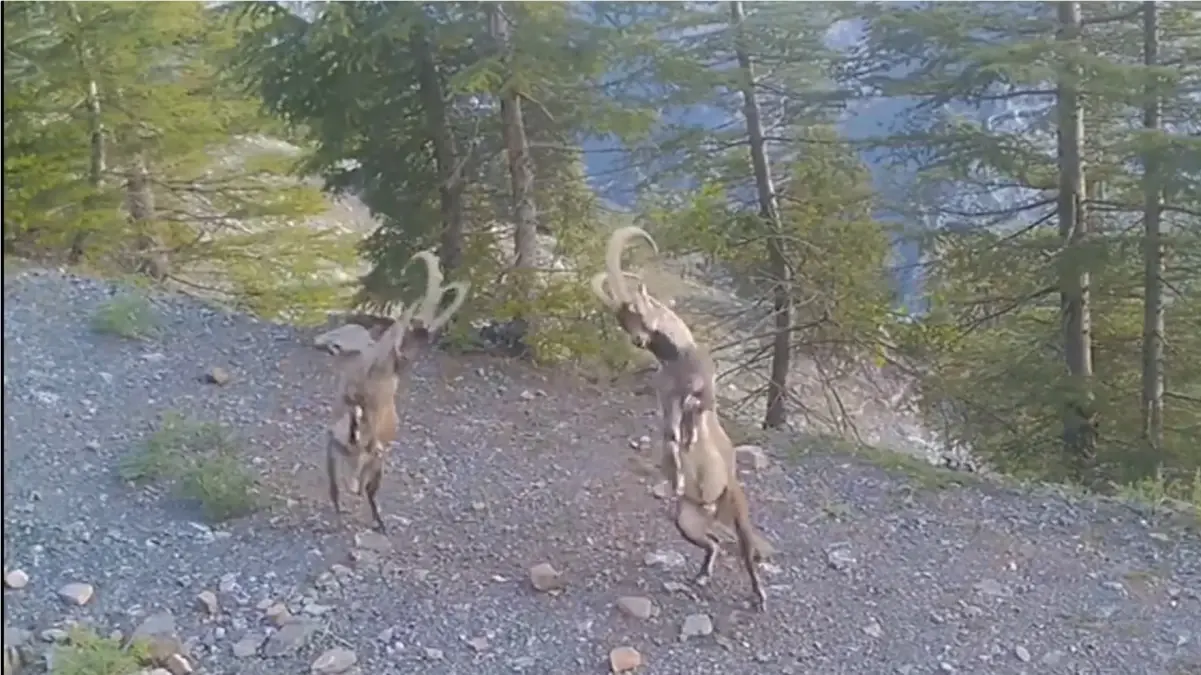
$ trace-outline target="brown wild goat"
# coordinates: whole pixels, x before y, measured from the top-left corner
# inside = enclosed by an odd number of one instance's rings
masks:
[[[715,370],[710,354],[697,344],[685,322],[668,306],[650,295],[639,276],[621,270],[621,255],[627,242],[636,237],[643,238],[657,251],[654,240],[641,228],[630,226],[615,230],[607,246],[605,270],[590,281],[593,292],[615,315],[634,345],[652,353],[661,364],[654,381],[660,407],[663,443],[661,467],[678,498],[675,523],[684,538],[707,552],[697,583],[705,583],[711,574],[718,548],[712,529],[715,520],[733,528],[760,609],[765,607],[765,596],[754,563],[771,552],[771,547],[752,526],[746,497],[736,473],[736,451],[717,416]],[[626,279],[638,282],[631,293]]]
[[[416,253],[410,261],[420,259],[427,267],[427,286],[422,300],[406,308],[401,304],[396,321],[365,351],[345,357],[336,395],[334,423],[329,428],[327,448],[327,469],[329,494],[335,513],[341,517],[337,470],[338,461],[348,462],[352,468],[349,487],[352,493],[365,492],[377,530],[386,531],[376,500],[387,452],[399,433],[395,397],[401,381],[412,361],[428,348],[435,333],[445,325],[465,300],[469,285],[462,281],[444,285],[438,260],[431,250]],[[454,298],[443,311],[435,315],[443,296],[454,290]]]

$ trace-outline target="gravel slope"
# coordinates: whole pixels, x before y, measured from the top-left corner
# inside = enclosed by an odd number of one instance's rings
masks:
[[[198,672],[260,675],[307,672],[318,655],[334,646],[355,652],[360,673],[605,673],[610,649],[627,644],[642,652],[642,673],[764,672],[880,675],[884,673],[1079,673],[1183,675],[1201,670],[1201,541],[1178,523],[1156,521],[1120,505],[979,485],[935,489],[845,456],[813,454],[746,472],[757,520],[780,551],[766,572],[771,606],[766,616],[747,612],[748,585],[731,557],[724,558],[712,588],[683,586],[700,557],[680,542],[637,467],[646,463],[628,442],[653,430],[653,400],[494,359],[437,356],[417,367],[403,410],[409,441],[392,458],[381,495],[391,532],[385,541],[366,533],[367,509],[358,502],[345,530],[330,524],[319,467],[330,363],[296,332],[165,296],[155,299],[167,327],[160,339],[139,343],[93,334],[87,318],[114,290],[106,283],[40,272],[5,281],[4,293],[4,568],[28,573],[27,587],[4,591],[5,641],[43,651],[40,633],[74,619],[125,632],[166,617]],[[160,489],[134,489],[116,479],[115,466],[167,409],[236,426],[246,440],[242,452],[276,502],[265,512],[214,529],[201,524],[196,509]],[[528,569],[547,561],[563,574],[564,591],[548,595],[531,589]],[[627,617],[614,606],[620,596],[646,596],[655,607],[651,618]],[[92,583],[96,594],[85,606],[71,606],[56,595],[68,582]],[[710,616],[716,632],[680,640],[686,616]],[[278,631],[267,616],[280,601],[299,618]],[[216,365],[233,375],[225,387],[202,383],[200,376]],[[221,610],[211,617],[196,600],[205,589],[215,594]]]

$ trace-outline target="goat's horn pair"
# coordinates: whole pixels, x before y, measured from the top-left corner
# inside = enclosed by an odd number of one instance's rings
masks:
[[[470,286],[467,282],[455,282],[443,285],[444,278],[438,258],[432,251],[427,249],[416,253],[406,264],[405,268],[415,260],[419,259],[424,262],[427,270],[426,288],[422,300],[411,308],[402,316],[406,324],[415,317],[431,332],[441,328],[460,307],[465,300]],[[450,305],[440,313],[436,313],[442,298],[452,290],[455,296]]]
[[[410,259],[410,263],[414,260],[420,259],[425,264],[427,272],[426,289],[416,311],[416,318],[428,327],[432,320],[440,300],[443,280],[443,274],[440,268],[440,262],[432,250],[424,250],[417,253]]]
[[[615,309],[622,301],[615,299],[615,295],[609,292],[608,275],[606,272],[601,272],[594,275],[591,280],[591,288],[595,295],[610,308]],[[635,273],[627,271],[623,271],[623,276],[627,279],[638,283],[642,283],[642,277]]]
[[[593,293],[608,306],[613,307],[621,303],[632,301],[632,295],[626,283],[626,276],[636,280],[639,276],[625,272],[621,269],[621,257],[627,244],[634,238],[643,238],[657,255],[658,249],[656,242],[645,230],[636,226],[625,226],[616,230],[611,236],[606,249],[605,271],[594,276],[591,282]],[[608,291],[604,288],[607,281]]]

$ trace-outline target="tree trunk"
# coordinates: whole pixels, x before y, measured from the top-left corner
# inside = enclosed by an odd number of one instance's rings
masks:
[[[792,294],[791,271],[784,253],[784,243],[781,235],[782,229],[756,94],[753,63],[745,41],[742,24],[744,16],[742,2],[735,1],[730,4],[730,22],[735,32],[736,54],[741,74],[741,87],[744,100],[744,112],[750,144],[751,159],[755,178],[761,217],[775,235],[768,239],[769,262],[774,281],[772,294],[775,329],[772,352],[771,374],[768,386],[767,406],[763,423],[764,428],[782,427],[787,421],[786,401],[791,355],[792,318]]]
[[[1158,151],[1152,146],[1145,151],[1143,184],[1144,200],[1144,310],[1142,356],[1142,419],[1143,433],[1153,458],[1157,458],[1163,441],[1164,351],[1165,319],[1162,283],[1164,246],[1161,238],[1162,180]],[[1143,3],[1144,47],[1144,62],[1149,69],[1158,65],[1158,13],[1154,0]],[[1160,128],[1160,99],[1153,80],[1147,84],[1143,122],[1144,128],[1154,133]]]
[[[533,198],[534,172],[523,120],[521,94],[515,88],[511,72],[500,93],[503,141],[505,145],[509,169],[515,225],[514,234],[515,259],[514,266],[517,270],[531,270],[535,267],[536,251],[537,214]],[[491,3],[489,12],[491,33],[506,65],[511,64],[511,25],[504,6],[500,3]],[[519,283],[526,282],[522,274],[518,274]]]
[[[1058,263],[1064,345],[1070,384],[1065,403],[1063,441],[1068,463],[1079,478],[1083,478],[1095,460],[1096,429],[1091,390],[1092,368],[1089,293],[1089,275],[1085,259],[1089,224],[1084,212],[1085,187],[1082,154],[1084,132],[1082,107],[1079,98],[1079,67],[1074,62],[1065,64],[1057,88],[1059,185],[1058,210],[1059,231],[1063,241],[1063,252]],[[1057,6],[1059,23],[1056,39],[1079,50],[1081,15],[1079,2],[1058,2]]]
[[[107,169],[107,156],[98,84],[92,79],[89,83],[87,101],[90,129],[90,152],[89,181],[92,186],[98,188],[103,185],[105,173]]]
[[[417,10],[412,35],[417,62],[419,86],[429,132],[432,139],[439,178],[440,211],[442,226],[440,248],[441,265],[447,270],[453,270],[461,265],[464,233],[463,196],[464,187],[455,139],[449,122],[446,102],[441,77],[438,71],[429,37],[426,9],[424,5]]]
[[[89,182],[94,191],[98,191],[103,187],[107,166],[107,152],[98,84],[95,79],[89,79],[85,98],[90,130],[90,147]],[[74,3],[68,3],[66,8],[72,20],[81,31],[74,41],[75,57],[79,68],[84,72],[88,71],[89,59],[83,40],[82,31],[83,21]],[[89,231],[81,229],[74,235],[68,255],[68,263],[77,265],[82,259],[86,249]]]
[[[169,274],[169,262],[167,249],[155,231],[156,204],[149,169],[143,153],[138,153],[134,156],[126,181],[126,203],[134,235],[134,256],[137,270],[159,281],[164,280]]]

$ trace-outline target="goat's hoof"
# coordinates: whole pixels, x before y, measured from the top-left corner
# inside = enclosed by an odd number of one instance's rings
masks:
[[[381,534],[387,534],[387,529],[383,522],[378,522],[374,525],[373,529],[377,532]]]
[[[693,583],[697,586],[702,588],[707,586],[710,580],[710,575],[705,573],[697,574],[693,579]]]
[[[767,600],[765,595],[757,595],[751,604],[754,610],[760,613],[765,613],[767,610]]]

